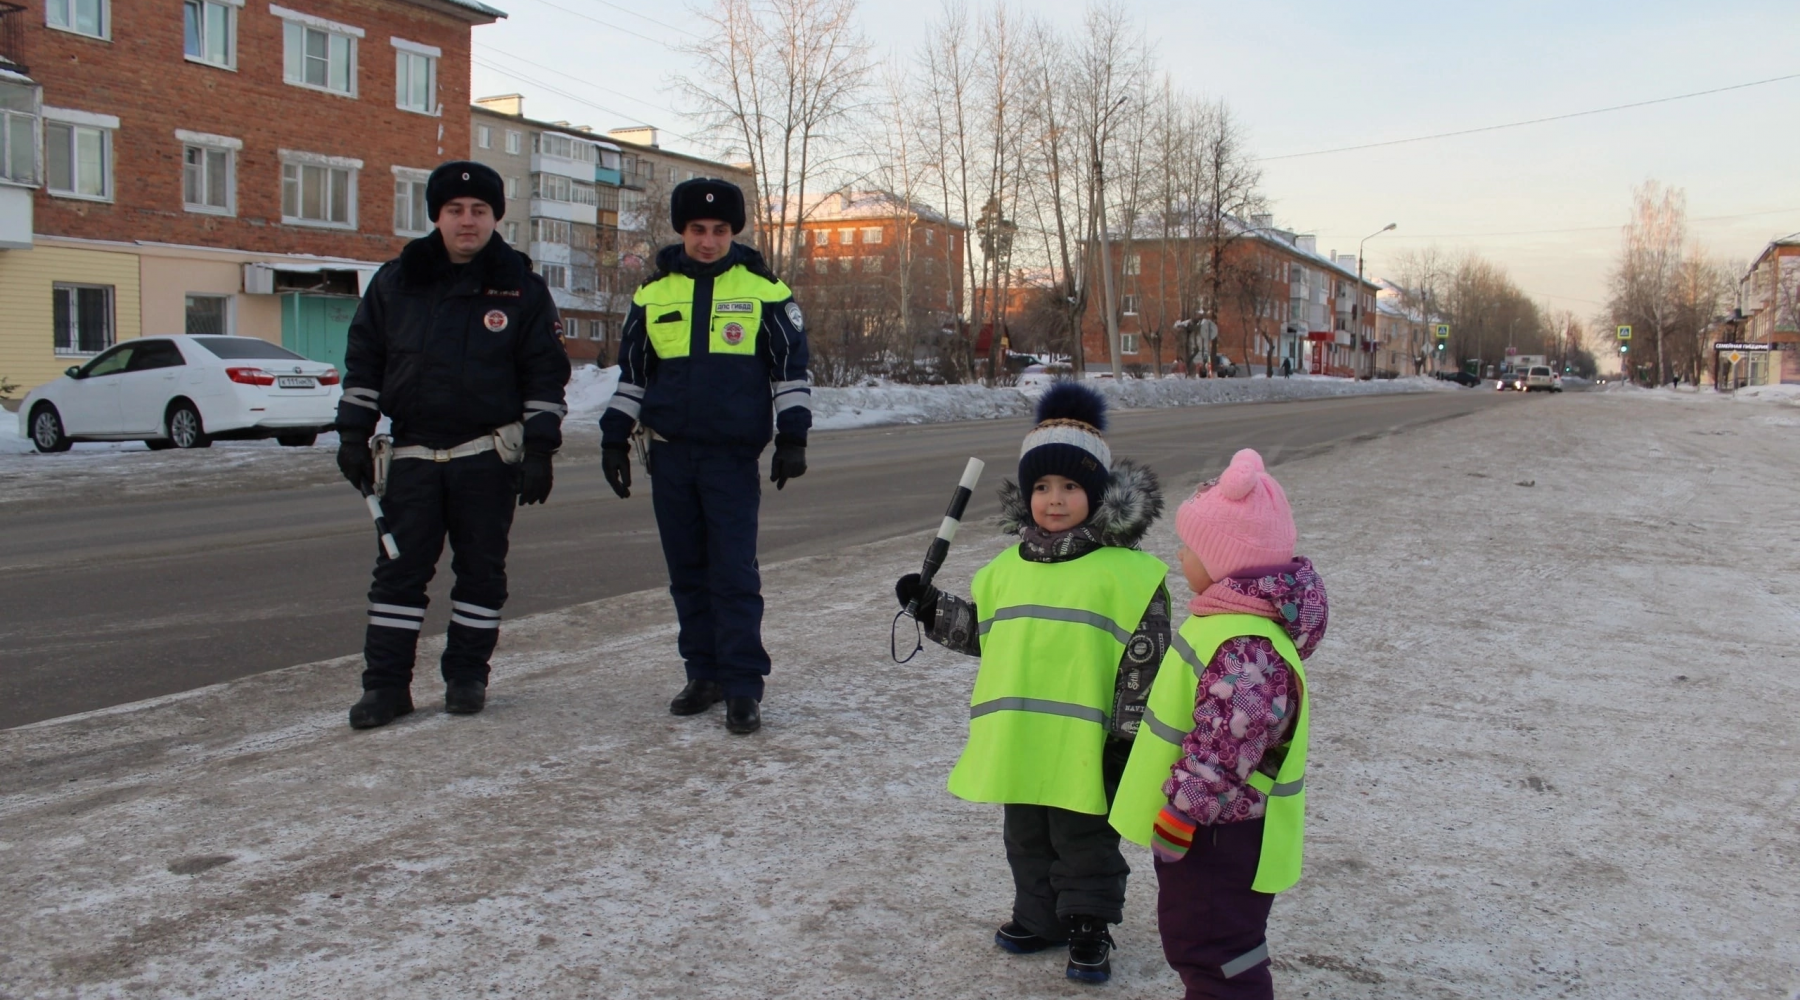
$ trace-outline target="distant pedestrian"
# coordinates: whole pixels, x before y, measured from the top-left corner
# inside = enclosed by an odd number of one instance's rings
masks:
[[[501,177],[485,164],[453,160],[434,169],[426,184],[427,209],[435,229],[378,270],[350,325],[338,425],[341,442],[337,460],[346,479],[366,492],[381,481],[369,441],[381,415],[392,418],[392,465],[380,485],[388,524],[398,544],[399,557],[377,556],[364,649],[363,696],[349,711],[355,729],[379,727],[413,710],[410,688],[417,643],[428,603],[427,589],[447,538],[453,551],[452,611],[441,667],[446,686],[445,710],[456,715],[481,712],[507,590],[505,563],[515,506],[545,502],[552,488],[552,457],[559,448],[569,363],[562,344],[558,314],[544,280],[531,270],[530,260],[493,234],[507,203]]]
[[[1292,363],[1290,358],[1284,357],[1282,360],[1281,370],[1284,378],[1290,378],[1292,373]]]
[[[998,946],[1019,955],[1068,944],[1067,978],[1102,983],[1110,976],[1111,925],[1121,922],[1129,868],[1106,816],[1137,731],[1150,674],[1170,642],[1166,564],[1136,548],[1163,507],[1153,472],[1124,461],[1115,466],[1104,438],[1105,399],[1079,383],[1061,383],[1047,392],[1037,406],[1038,423],[1022,443],[1017,486],[1009,481],[1000,489],[1004,525],[1020,541],[975,573],[972,601],[922,587],[917,573],[895,583],[901,605],[918,598],[918,618],[939,645],[982,658],[971,699],[968,741],[948,781],[949,792],[968,801],[1003,804],[1004,847],[1016,890],[1011,917],[995,934]]]
[[[1186,986],[1186,999],[1266,1000],[1273,996],[1265,927],[1274,895],[1294,885],[1300,876],[1310,712],[1304,662],[1324,636],[1327,620],[1326,590],[1308,560],[1295,557],[1296,530],[1287,498],[1255,451],[1239,450],[1224,473],[1183,503],[1176,516],[1181,569],[1195,596],[1172,649],[1156,674],[1143,720],[1149,733],[1137,740],[1113,805],[1112,824],[1129,840],[1152,847],[1159,884],[1158,920],[1165,956]]]
[[[656,257],[656,271],[635,293],[621,332],[619,386],[601,420],[603,477],[621,499],[630,496],[629,441],[640,423],[650,439],[646,469],[651,478],[653,504],[680,628],[677,642],[688,682],[669,705],[674,716],[697,715],[724,699],[726,729],[737,734],[753,733],[761,726],[760,705],[771,661],[760,636],[764,606],[757,560],[760,456],[774,434],[770,481],[779,489],[806,472],[806,440],[811,423],[808,348],[801,309],[758,251],[732,240],[746,225],[742,190],[725,180],[697,177],[673,188],[670,221],[681,242],[663,248]]]

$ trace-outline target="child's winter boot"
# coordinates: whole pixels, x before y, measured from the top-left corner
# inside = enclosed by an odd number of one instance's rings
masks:
[[[1064,918],[1069,937],[1069,959],[1066,969],[1066,978],[1089,983],[1103,983],[1110,979],[1110,952],[1114,946],[1106,921],[1100,917],[1088,915],[1071,915]]]
[[[1054,946],[1058,943],[1033,933],[1015,921],[1009,921],[998,929],[995,935],[995,943],[1003,949],[1015,954],[1029,954],[1041,951]]]

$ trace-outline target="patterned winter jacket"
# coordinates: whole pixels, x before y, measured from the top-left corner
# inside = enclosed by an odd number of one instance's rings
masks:
[[[1163,789],[1174,807],[1201,826],[1262,818],[1267,807],[1264,795],[1246,783],[1250,774],[1259,769],[1273,776],[1286,752],[1284,744],[1298,700],[1291,671],[1267,638],[1239,636],[1220,645],[1199,682],[1193,729],[1183,742],[1183,756],[1173,767]],[[1267,617],[1282,624],[1303,661],[1311,655],[1326,632],[1328,609],[1324,585],[1308,560],[1300,558],[1276,573],[1223,579],[1193,602],[1199,614],[1228,605],[1239,607],[1267,604]]]
[[[1002,533],[1019,535],[1021,557],[1029,561],[1051,563],[1071,561],[1105,546],[1136,548],[1165,505],[1154,471],[1123,459],[1116,464],[1097,511],[1085,524],[1062,532],[1048,533],[1032,522],[1027,501],[1016,483],[1006,480],[1000,490]],[[1171,601],[1165,585],[1154,594],[1122,654],[1116,686],[1109,739],[1128,742],[1135,735],[1155,672],[1171,642]],[[947,648],[973,656],[980,656],[978,609],[971,600],[939,592],[929,630],[930,639]]]

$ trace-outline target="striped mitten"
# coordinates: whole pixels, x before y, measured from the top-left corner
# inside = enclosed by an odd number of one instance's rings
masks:
[[[1186,854],[1191,846],[1197,825],[1171,805],[1165,805],[1155,819],[1151,844],[1153,855],[1165,863],[1176,863]]]

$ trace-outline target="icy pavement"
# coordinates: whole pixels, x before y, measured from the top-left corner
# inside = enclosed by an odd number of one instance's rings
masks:
[[[767,567],[768,641],[777,664],[758,736],[728,737],[718,715],[674,720],[663,709],[679,682],[667,595],[640,593],[508,624],[488,712],[472,719],[442,715],[435,680],[415,685],[422,711],[384,730],[353,734],[342,721],[357,684],[352,660],[301,666],[172,698],[0,733],[0,996],[393,997],[1173,997],[1179,992],[1156,943],[1149,857],[1138,851],[1113,984],[1097,989],[1063,981],[1059,956],[1008,957],[989,943],[1011,897],[995,808],[957,802],[942,787],[963,732],[973,662],[932,647],[905,667],[887,660],[892,578],[917,566],[923,535]],[[1800,988],[1800,750],[1792,717],[1800,698],[1800,450],[1766,407],[1663,405],[1628,393],[1538,399],[1285,463],[1277,468],[1334,602],[1332,630],[1309,668],[1317,706],[1306,878],[1277,902],[1270,933],[1282,998],[1792,998]],[[957,588],[1003,540],[968,525],[942,582]],[[1174,544],[1166,521],[1150,543],[1165,556]],[[962,456],[946,456],[946,490]]]

